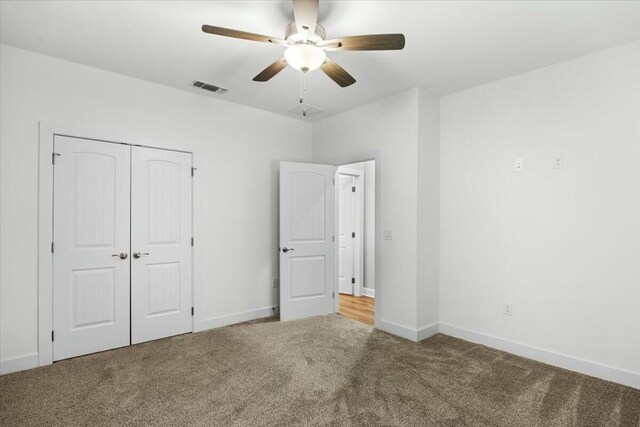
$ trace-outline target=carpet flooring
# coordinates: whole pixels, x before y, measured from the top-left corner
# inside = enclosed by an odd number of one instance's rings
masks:
[[[180,336],[59,362],[49,366],[0,377],[0,425],[132,425],[285,426],[293,425],[398,426],[637,426],[640,413],[640,391],[553,367],[440,334],[419,343],[410,342],[336,315],[330,315],[297,321],[247,324]]]

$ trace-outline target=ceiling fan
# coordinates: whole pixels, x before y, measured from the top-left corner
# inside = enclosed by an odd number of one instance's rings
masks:
[[[279,45],[287,47],[283,57],[274,62],[252,79],[258,82],[265,82],[269,80],[289,65],[295,69],[305,73],[319,68],[341,87],[351,86],[356,80],[346,71],[326,55],[326,51],[362,51],[385,50],[402,50],[405,45],[405,38],[403,34],[384,34],[351,36],[327,40],[325,28],[317,23],[319,0],[293,0],[293,9],[295,21],[286,26],[284,39],[208,25],[202,25],[202,31],[211,34]]]

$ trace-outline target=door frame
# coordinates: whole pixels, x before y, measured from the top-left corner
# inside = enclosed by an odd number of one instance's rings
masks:
[[[40,121],[39,127],[38,230],[38,366],[53,364],[53,345],[51,333],[53,329],[53,254],[52,250],[53,234],[53,185],[54,173],[53,158],[55,136],[63,136],[103,142],[189,153],[192,157],[192,170],[197,170],[196,155],[195,151],[178,150],[160,140],[144,138],[127,134],[86,128],[78,126],[45,122]],[[194,316],[192,316],[192,329],[194,333],[200,330],[198,326],[201,322],[201,284],[200,275],[202,262],[199,247],[200,213],[197,205],[199,190],[196,179],[192,179],[192,234],[194,241],[192,248],[192,302],[194,309]]]
[[[363,295],[364,262],[364,241],[363,237],[364,227],[364,178],[365,172],[362,170],[354,169],[343,166],[338,166],[337,175],[354,176],[356,191],[356,198],[355,209],[356,213],[355,224],[356,234],[354,248],[354,269],[355,285],[353,289],[353,295],[359,297]],[[338,199],[338,206],[335,208],[339,211],[339,196]],[[337,227],[339,230],[339,223]]]
[[[382,316],[384,304],[384,284],[382,280],[382,258],[383,220],[384,170],[383,153],[379,150],[373,150],[341,155],[324,159],[318,159],[317,162],[330,164],[338,166],[374,160],[375,162],[375,264],[375,287],[376,299],[374,311],[375,327],[379,326],[382,320]],[[335,298],[334,311],[337,314],[339,310],[339,298]],[[338,295],[338,281],[336,278],[335,291]],[[336,244],[335,254],[337,263],[338,249]],[[336,190],[336,199],[338,194]],[[336,228],[336,235],[338,231]]]

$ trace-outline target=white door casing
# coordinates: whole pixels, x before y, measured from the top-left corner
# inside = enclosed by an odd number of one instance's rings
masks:
[[[281,321],[333,313],[334,309],[336,263],[334,234],[335,230],[335,191],[334,180],[336,167],[329,165],[281,162],[280,167],[280,315]]]
[[[54,296],[54,292],[57,287],[55,274],[60,268],[54,269],[54,258],[63,251],[63,241],[54,230],[56,225],[54,220],[55,208],[54,183],[56,175],[65,171],[55,171],[65,166],[63,156],[55,156],[55,142],[64,139],[71,139],[82,143],[81,151],[89,154],[96,143],[107,149],[111,147],[119,147],[127,152],[127,173],[119,170],[117,176],[127,178],[129,195],[125,198],[127,205],[127,226],[130,230],[130,152],[132,146],[145,147],[161,150],[170,150],[171,141],[151,140],[135,135],[123,135],[121,131],[113,132],[55,123],[39,122],[38,232],[38,366],[50,365],[54,360],[72,356],[54,356],[54,346],[59,343],[58,350],[62,350],[64,331],[54,330],[57,317]],[[192,235],[196,237],[195,244],[192,248],[193,263],[193,303],[195,310],[194,319],[199,319],[200,300],[196,297],[200,294],[199,279],[200,266],[198,233],[200,221],[200,209],[192,203],[193,228]],[[110,347],[130,344],[131,340],[130,332],[131,324],[130,314],[131,306],[129,299],[131,285],[127,282],[126,321],[126,339],[124,343],[108,345],[101,339],[101,349],[85,349],[74,354],[89,353]],[[128,271],[125,275],[130,277],[130,263],[131,259],[130,242],[131,234],[128,230],[126,264]],[[90,346],[94,341],[90,338],[81,341]],[[121,317],[116,305],[116,318],[118,323]],[[196,153],[190,153],[192,162],[196,161]],[[193,192],[201,191],[192,183]],[[197,194],[193,194],[192,199],[197,200]],[[57,297],[63,293],[55,291]],[[122,250],[118,241],[118,251]],[[203,330],[195,325],[194,329]],[[120,274],[118,267],[115,274]],[[101,254],[96,249],[95,254]]]
[[[53,257],[53,330],[55,337],[53,348],[53,361],[128,345],[130,341],[129,285],[130,263],[129,251],[130,225],[130,165],[129,146],[109,144],[75,138],[56,136],[54,140],[55,159],[54,178],[54,216],[53,239],[55,246]]]
[[[141,147],[132,147],[131,186],[131,252],[131,341],[134,344],[193,331],[192,312],[192,180],[191,175],[192,159],[189,153]]]
[[[347,166],[338,166],[338,182],[342,181],[345,185],[343,197],[338,197],[339,202],[338,211],[338,232],[340,245],[344,245],[345,249],[342,254],[347,266],[343,273],[348,275],[344,277],[353,282],[351,289],[354,296],[362,296],[364,283],[364,193],[365,171]],[[348,293],[349,289],[346,284],[339,288],[339,293]],[[340,263],[341,255],[339,250],[338,258]],[[343,211],[346,216],[343,220]],[[343,244],[340,239],[344,240]]]
[[[355,210],[355,180],[353,176],[338,173],[338,178],[339,212],[338,221],[338,271],[339,293],[352,295],[354,293],[355,279],[354,263],[355,249]]]

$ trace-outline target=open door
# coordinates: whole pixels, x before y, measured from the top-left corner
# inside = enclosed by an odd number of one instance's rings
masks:
[[[334,180],[337,167],[328,165],[280,162],[280,319],[287,320],[334,313],[336,258],[334,235],[335,231],[335,193]]]

